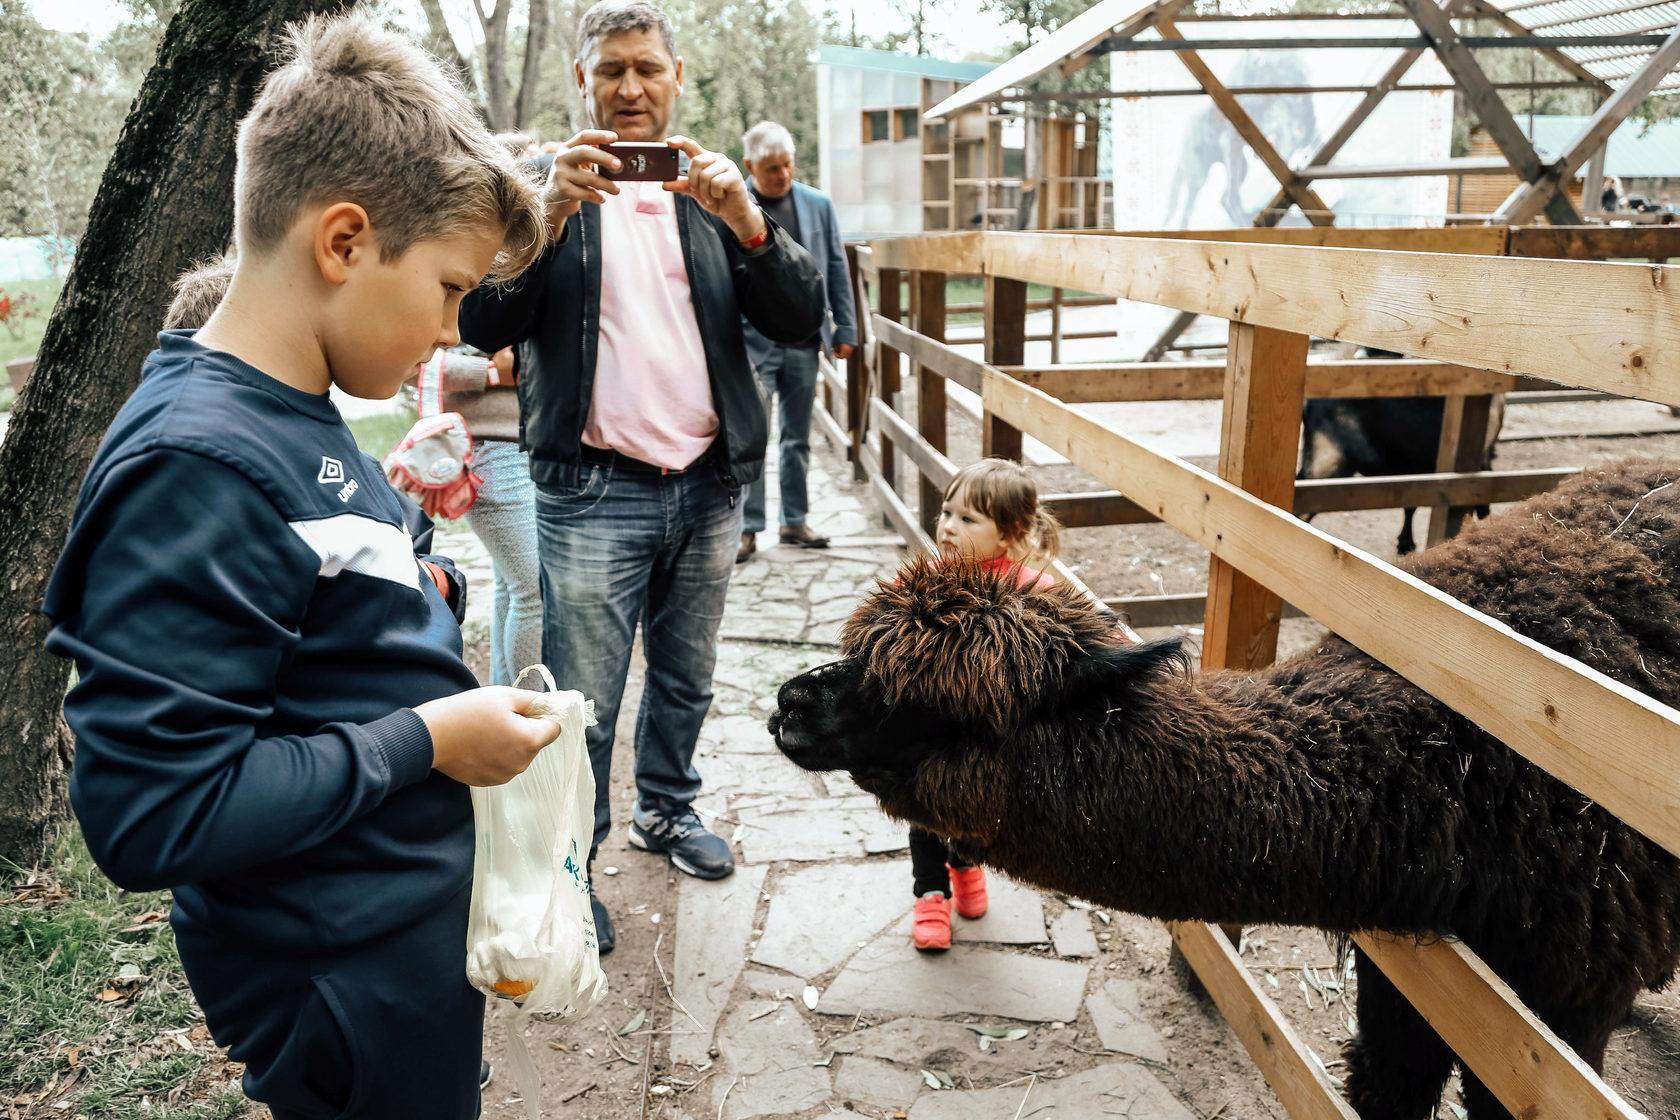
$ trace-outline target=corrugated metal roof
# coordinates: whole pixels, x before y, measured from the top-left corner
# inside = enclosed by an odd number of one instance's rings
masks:
[[[1543,37],[1571,35],[1670,34],[1680,25],[1680,0],[1484,0],[1531,33]],[[1564,47],[1555,49],[1613,87],[1618,87],[1637,72],[1654,52],[1654,47]],[[1655,93],[1680,93],[1680,71],[1671,72],[1658,86]]]

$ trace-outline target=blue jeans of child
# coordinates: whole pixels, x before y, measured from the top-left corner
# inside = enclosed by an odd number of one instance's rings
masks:
[[[647,671],[635,732],[635,781],[642,801],[685,806],[698,794],[702,783],[691,763],[701,725],[710,705],[717,636],[741,529],[740,505],[715,468],[703,463],[683,473],[663,475],[628,469],[619,462],[582,465],[575,486],[537,485],[536,513],[544,606],[544,659],[562,689],[576,689],[594,701],[597,723],[585,733],[596,784],[595,826],[591,857],[610,829],[610,770],[615,731],[637,625],[641,623]]]
[[[767,397],[773,394],[777,397],[780,432],[778,464],[780,500],[779,525],[786,527],[805,525],[809,509],[807,479],[810,451],[809,441],[818,370],[818,349],[814,346],[804,347],[776,347],[771,358],[756,369]],[[762,477],[747,488],[743,533],[756,533],[766,528],[766,482]]]
[[[484,482],[465,518],[491,557],[493,582],[490,649],[490,684],[511,685],[517,672],[542,660],[542,604],[535,520],[534,489],[527,455],[511,441],[489,440],[474,444],[474,469]]]

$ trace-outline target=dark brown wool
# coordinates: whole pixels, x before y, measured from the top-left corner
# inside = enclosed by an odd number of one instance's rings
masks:
[[[1459,936],[1596,1070],[1608,1037],[1640,990],[1667,984],[1680,956],[1680,860],[1338,637],[1265,671],[1190,674],[1176,639],[1127,648],[1112,637],[1110,622],[1067,588],[1033,591],[965,564],[908,568],[863,603],[844,629],[843,659],[786,682],[770,727],[784,753],[809,770],[845,769],[893,815],[957,840],[966,854],[1036,885],[1156,918],[1311,925],[1336,933],[1374,929]],[[1400,564],[1404,569],[1520,632],[1670,706],[1680,706],[1680,461],[1633,460],[1590,472]],[[1359,1038],[1348,1045],[1347,1094],[1364,1119],[1430,1117],[1455,1059],[1373,965],[1359,957]],[[1508,1115],[1467,1070],[1464,1093],[1474,1120]]]

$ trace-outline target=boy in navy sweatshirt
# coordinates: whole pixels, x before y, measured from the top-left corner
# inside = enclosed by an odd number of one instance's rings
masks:
[[[552,723],[523,716],[533,692],[474,687],[445,591],[418,558],[397,497],[355,443],[326,394],[330,383],[363,398],[388,398],[437,347],[455,344],[457,303],[486,277],[516,276],[540,251],[546,232],[537,192],[481,124],[458,89],[424,52],[362,15],[301,24],[239,133],[236,193],[238,264],[225,298],[201,331],[166,332],[92,463],[44,606],[55,623],[48,648],[75,659],[80,677],[64,706],[78,744],[70,798],[97,863],[122,887],[175,889],[174,925],[181,958],[214,1036],[247,1066],[244,1089],[281,1119],[415,1117],[468,1120],[476,1113],[483,1005],[463,976],[473,849],[469,786],[507,782],[554,736]]]

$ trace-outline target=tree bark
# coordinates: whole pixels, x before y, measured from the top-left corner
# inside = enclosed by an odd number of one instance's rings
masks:
[[[542,57],[548,45],[550,18],[548,0],[530,0],[527,36],[520,85],[515,107],[515,128],[527,129],[539,109],[538,98]]]
[[[506,52],[507,28],[513,0],[496,0],[491,11],[487,15],[481,0],[474,0],[474,8],[480,22],[485,40],[485,98],[488,121],[492,130],[505,131],[513,127],[514,118],[510,102]]]
[[[103,432],[133,389],[170,299],[173,279],[196,261],[221,253],[230,242],[236,129],[272,62],[269,46],[283,26],[311,13],[344,11],[354,0],[186,0],[170,25],[118,139],[92,207],[85,235],[38,350],[36,367],[14,406],[0,456],[0,567],[7,577],[0,581],[0,855],[29,867],[46,852],[67,809],[65,776],[74,755],[61,711],[70,665],[42,649],[49,624],[41,609],[45,585],[66,537],[77,490]]]
[[[425,46],[453,69],[475,102],[480,99],[475,76],[471,67],[461,54],[450,30],[441,5],[441,0],[419,0],[427,20],[428,30]]]

